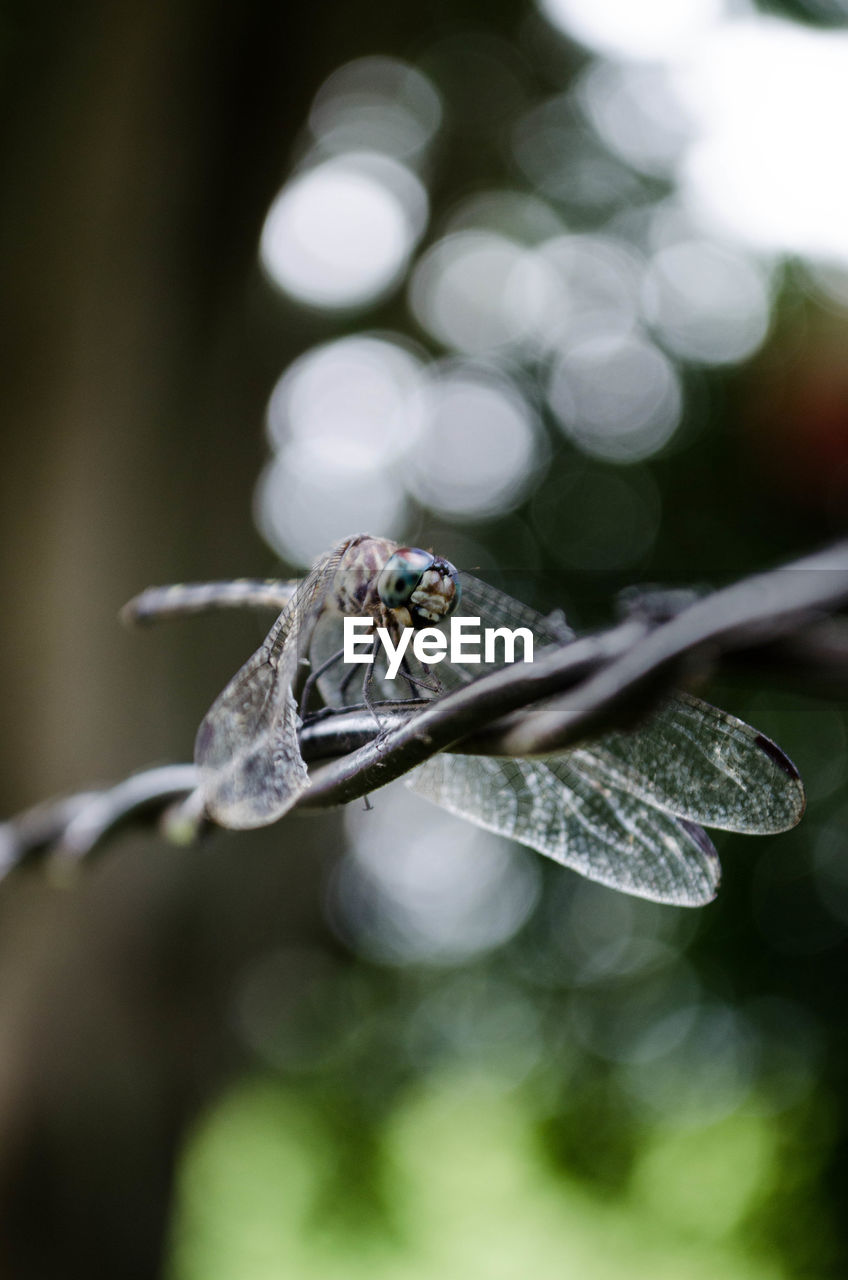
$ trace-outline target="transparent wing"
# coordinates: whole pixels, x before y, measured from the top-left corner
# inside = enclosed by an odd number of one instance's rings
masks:
[[[746,833],[775,833],[795,825],[804,812],[805,796],[798,772],[779,747],[751,726],[685,693],[673,696],[634,732],[615,732],[585,746],[537,761],[437,756],[414,772],[409,784],[432,801],[484,827],[512,837],[604,884],[660,901],[696,906],[713,898],[720,874],[716,852],[698,823]],[[544,617],[487,584],[463,574],[463,613],[479,614],[485,626],[531,627],[539,648],[568,641],[572,634],[559,619]],[[449,688],[468,681],[491,669],[481,663],[439,674]]]
[[[536,633],[539,643],[544,645],[561,643],[574,638],[574,632],[568,628],[562,615],[545,616],[493,586],[463,571],[460,575],[462,587],[460,612],[481,617],[485,626],[528,627]]]
[[[240,829],[266,825],[283,815],[309,785],[307,771],[299,750],[297,734],[300,722],[292,690],[301,658],[306,654],[339,558],[338,550],[322,560],[304,581],[277,620],[263,644],[239,670],[213,704],[199,728],[195,744],[195,759],[200,771],[200,786],[208,814],[221,825]]]
[[[797,769],[777,745],[750,726],[720,709],[682,692],[673,697],[633,732],[616,732],[546,761],[558,773],[561,757],[598,782],[630,792],[648,804],[703,825],[750,834],[778,833],[796,825],[805,810],[805,792]]]
[[[614,732],[591,744],[547,759],[546,764],[555,773],[564,768],[570,773],[576,765],[598,784],[615,787],[673,815],[708,826],[752,834],[775,833],[789,829],[799,821],[805,809],[805,791],[796,767],[777,745],[754,728],[724,711],[682,692],[673,696],[633,732]],[[531,627],[539,648],[567,642],[574,634],[556,618],[547,618],[471,575],[463,575],[463,611],[481,616],[485,626]],[[461,684],[491,668],[484,664],[466,667],[453,682]]]
[[[462,616],[479,617],[483,628],[528,628],[534,635],[534,657],[542,648],[569,642],[575,634],[565,623],[564,617],[558,616],[545,617],[535,610],[487,583],[464,572],[460,574],[462,594],[459,612]],[[446,688],[455,688],[504,665],[501,648],[497,648],[498,660],[492,663],[480,662],[443,663],[437,671]],[[515,648],[519,658],[524,655],[520,642]]]
[[[406,784],[430,801],[486,829],[514,839],[599,883],[658,902],[690,906],[702,905],[714,898],[721,875],[715,848],[699,826],[647,806],[636,796],[595,780],[563,757],[555,774],[547,762],[439,754],[411,773]]]

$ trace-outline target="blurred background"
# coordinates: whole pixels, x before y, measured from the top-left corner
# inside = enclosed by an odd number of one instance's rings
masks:
[[[4,353],[2,792],[3,813],[158,762],[188,759],[201,714],[271,623],[254,615],[206,617],[135,635],[118,627],[119,606],[149,583],[294,572],[358,529],[428,546],[545,611],[559,605],[578,629],[609,620],[616,591],[633,582],[714,586],[824,544],[845,527],[848,504],[848,170],[848,5],[845,0],[641,0],[436,0],[431,4],[102,3],[1,6],[3,199],[0,203]],[[797,831],[771,839],[718,838],[725,879],[717,902],[700,912],[654,906],[595,886],[390,788],[372,802],[177,851],[144,834],[126,834],[70,882],[36,867],[8,877],[0,892],[0,1274],[18,1277],[164,1274],[170,1280],[305,1278],[722,1277],[735,1280],[844,1276],[848,1270],[848,1079],[844,1003],[848,967],[847,708],[756,674],[702,692],[778,740],[803,772],[810,808]]]

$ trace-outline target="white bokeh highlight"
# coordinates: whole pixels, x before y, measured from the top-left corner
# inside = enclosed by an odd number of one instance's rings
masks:
[[[768,273],[745,255],[707,241],[686,241],[660,250],[652,260],[644,278],[643,299],[645,317],[667,348],[681,358],[708,366],[736,363],[748,358],[758,350],[767,335],[770,316],[770,294]]]
[[[358,307],[375,301],[397,284],[427,223],[428,201],[424,187],[410,170],[381,154],[359,152],[333,158],[295,175],[283,188],[271,206],[262,231],[259,253],[266,273],[277,286],[297,300],[317,308],[332,309]]]
[[[396,59],[380,56],[371,56],[355,60],[340,67],[327,78],[314,99],[309,116],[309,127],[316,141],[326,150],[338,153],[363,149],[378,151],[398,159],[412,159],[431,143],[441,125],[442,112],[440,97],[430,80],[414,68]]]
[[[844,147],[844,122],[848,114],[848,31],[819,29],[759,14],[742,0],[728,6],[717,0],[653,0],[637,6],[622,0],[540,0],[544,14],[561,32],[586,44],[603,58],[590,65],[576,88],[576,101],[605,144],[625,161],[645,171],[670,176],[703,231],[759,254],[799,255],[823,262],[848,260],[848,170],[840,160]]]
[[[362,335],[342,339],[314,348],[294,362],[277,383],[270,399],[267,418],[271,445],[278,448],[294,443],[312,458],[317,469],[327,466],[348,467],[353,474],[387,467],[416,440],[421,424],[421,406],[419,396],[424,366],[421,358],[400,341],[374,335]]]
[[[507,842],[444,814],[399,784],[376,794],[371,811],[350,805],[344,815],[350,851],[337,870],[330,903],[331,917],[347,942],[370,959],[393,965],[462,963],[504,944],[523,925],[538,900],[541,875],[535,861]]]
[[[515,383],[484,364],[460,360],[433,363],[397,336],[382,333],[355,335],[316,347],[294,362],[276,383],[267,412],[268,436],[276,452],[262,474],[255,496],[256,519],[264,536],[289,563],[308,564],[343,537],[359,530],[399,536],[414,502],[460,522],[505,513],[525,497],[547,459],[545,439],[536,412]]]
[[[663,64],[621,63],[604,60],[593,61],[577,81],[576,98],[586,116],[606,145],[630,165],[646,174],[662,176],[670,172],[692,135],[693,122],[685,111]]]
[[[682,104],[694,121],[695,137],[680,163],[678,176],[684,196],[707,224],[755,249],[848,260],[848,170],[842,160],[848,104],[848,32],[816,31],[788,22],[761,18],[750,22],[729,23],[716,31],[686,64],[672,68],[673,84]]]
[[[548,387],[548,402],[562,431],[585,453],[604,460],[625,463],[640,461],[657,452],[671,438],[681,420],[683,403],[678,376],[671,361],[649,340],[636,335],[621,337],[595,337],[568,348],[552,366]]]
[[[551,308],[543,345],[554,351],[583,340],[614,334],[625,334],[633,330],[639,319],[639,297],[644,263],[629,245],[610,235],[573,234],[554,237],[540,246],[538,253],[547,275],[557,286],[557,305]]]
[[[424,429],[407,459],[405,482],[410,493],[429,509],[457,521],[473,521],[507,512],[525,496],[543,456],[542,438],[534,410],[514,385],[484,367],[449,365],[436,368],[422,392]]]
[[[294,442],[278,452],[267,464],[257,484],[254,501],[256,523],[263,536],[290,563],[307,566],[342,539],[356,532],[380,533],[403,527],[408,501],[402,486],[387,482],[386,474],[381,470],[353,475],[349,466],[327,462],[316,468],[311,449]]]
[[[651,61],[666,58],[687,49],[693,41],[701,40],[722,18],[726,10],[723,0],[641,0],[638,4],[631,0],[540,0],[540,9],[547,19],[562,32],[600,53],[629,59]]]
[[[470,229],[443,238],[422,256],[415,269],[410,286],[410,307],[421,325],[439,342],[458,351],[477,354],[501,347],[536,343],[548,316],[555,310],[557,296],[556,283],[536,252],[499,233]]]

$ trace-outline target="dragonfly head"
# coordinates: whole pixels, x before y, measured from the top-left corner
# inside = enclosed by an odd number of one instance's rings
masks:
[[[378,593],[381,601],[388,608],[400,614],[404,623],[403,612],[409,617],[409,626],[422,627],[435,624],[455,611],[460,601],[461,587],[457,571],[449,561],[418,548],[401,548],[393,553],[380,572],[378,583]]]

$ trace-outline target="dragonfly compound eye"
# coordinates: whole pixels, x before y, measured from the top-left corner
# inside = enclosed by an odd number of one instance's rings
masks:
[[[413,595],[421,583],[425,573],[435,562],[435,556],[417,548],[401,548],[390,557],[380,573],[378,584],[378,593],[382,602],[390,609],[409,608]]]
[[[452,564],[446,560],[416,548],[402,548],[390,557],[381,573],[378,588],[379,597],[387,607],[396,611],[406,610],[413,626],[422,627],[437,623],[455,611],[460,601],[461,589],[458,573]]]

